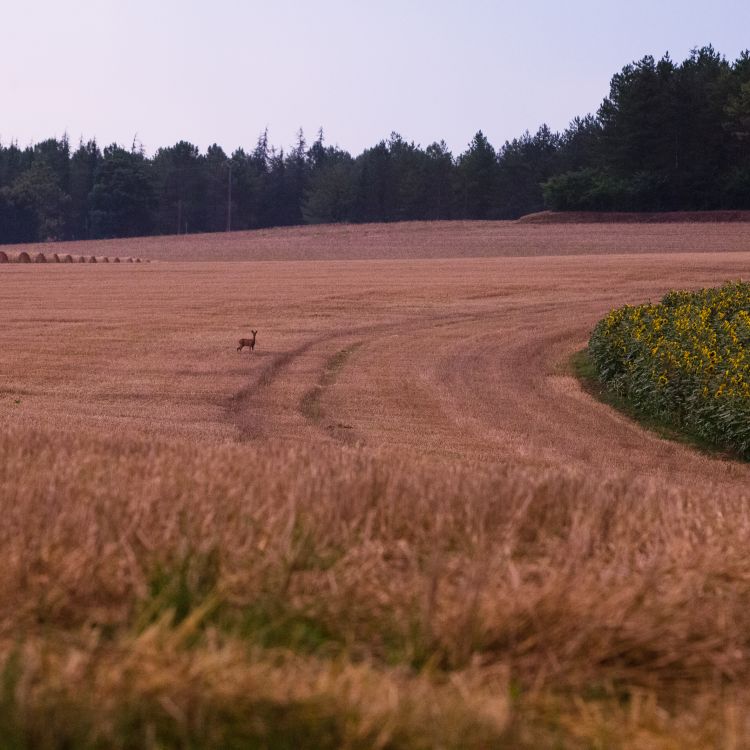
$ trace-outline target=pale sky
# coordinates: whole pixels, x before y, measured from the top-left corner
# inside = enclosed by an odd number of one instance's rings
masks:
[[[322,125],[328,141],[356,153],[395,132],[424,146],[442,138],[458,154],[480,128],[496,146],[547,121],[553,129],[563,129],[573,116],[595,111],[608,90],[609,78],[631,60],[668,51],[679,62],[695,47],[710,43],[732,60],[750,44],[750,0],[539,0],[532,2],[497,0],[379,0],[315,0],[303,3],[290,0],[2,0],[0,7],[0,140],[26,144],[68,132],[72,142],[93,137],[103,146],[115,141],[129,146],[135,135],[149,153],[184,138],[204,149],[214,141],[230,152],[239,146],[252,148],[260,131],[268,126],[271,143],[287,147],[301,126],[310,141]]]

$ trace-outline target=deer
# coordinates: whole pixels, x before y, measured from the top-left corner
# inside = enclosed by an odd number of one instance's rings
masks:
[[[253,334],[252,338],[241,338],[239,341],[239,345],[236,351],[241,351],[245,346],[249,347],[251,352],[254,351],[256,340],[257,330],[251,330],[252,334]]]

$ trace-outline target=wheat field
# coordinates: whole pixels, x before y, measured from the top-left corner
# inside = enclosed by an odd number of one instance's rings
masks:
[[[750,748],[749,466],[657,437],[588,395],[571,373],[570,357],[584,346],[595,322],[614,306],[659,299],[668,289],[704,287],[747,276],[749,234],[744,225],[536,225],[459,223],[320,228],[63,245],[56,253],[152,258],[151,264],[4,264],[0,269],[0,417],[0,736],[8,748],[106,747],[419,748]],[[256,350],[237,352],[238,339],[258,329]]]

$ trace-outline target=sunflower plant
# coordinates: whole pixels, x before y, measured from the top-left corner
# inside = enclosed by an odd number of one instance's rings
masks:
[[[596,325],[589,342],[589,355],[599,378],[606,387],[643,414],[674,426],[717,447],[729,449],[750,459],[750,283],[734,282],[719,287],[692,291],[671,291],[657,304],[649,303],[636,306],[626,306],[613,310]]]

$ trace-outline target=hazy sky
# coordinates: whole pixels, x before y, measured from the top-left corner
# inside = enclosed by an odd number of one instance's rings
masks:
[[[287,146],[301,125],[311,141],[319,125],[324,127],[328,140],[356,153],[395,131],[423,145],[442,138],[459,153],[479,128],[497,145],[546,121],[555,129],[564,128],[573,116],[595,110],[607,92],[610,76],[631,60],[668,51],[680,62],[692,47],[710,43],[732,59],[750,45],[750,0],[539,0],[535,2],[418,0],[314,0],[305,3],[288,0],[3,0],[0,39],[0,139],[25,144],[68,131],[71,139],[96,137],[101,146],[115,141],[129,145],[136,134],[149,152],[184,138],[204,148],[216,141],[230,152],[238,146],[253,147],[259,132],[268,125],[272,143]]]

